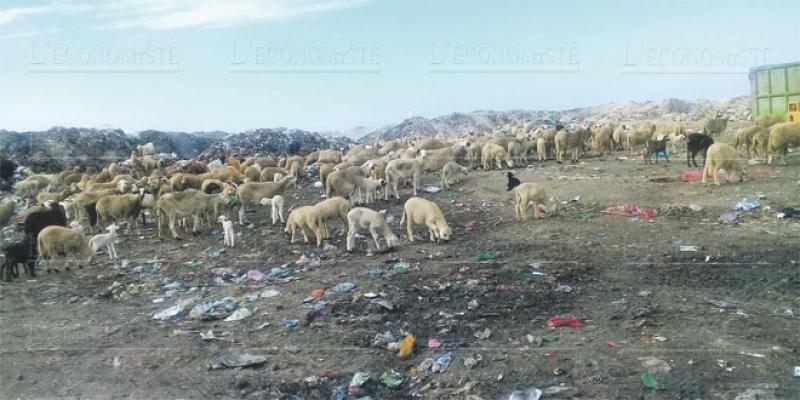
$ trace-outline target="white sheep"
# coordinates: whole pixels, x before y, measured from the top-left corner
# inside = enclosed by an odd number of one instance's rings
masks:
[[[219,216],[218,221],[221,223],[223,232],[224,240],[224,246],[234,247],[235,238],[235,234],[233,228],[233,222],[229,220],[226,216],[222,215],[223,216]]]
[[[407,230],[409,241],[413,242],[413,224],[424,224],[428,227],[430,236],[430,241],[449,240],[452,232],[444,217],[442,212],[436,203],[417,197],[412,197],[405,202],[403,214],[401,218],[400,224],[407,223]]]
[[[448,189],[453,182],[457,184],[460,183],[459,175],[461,174],[468,175],[468,168],[461,165],[453,161],[450,161],[443,166],[440,173],[441,177],[441,184],[444,189]]]
[[[317,214],[318,228],[321,232],[322,239],[330,237],[328,229],[328,221],[337,217],[342,221],[344,226],[347,226],[347,215],[351,208],[350,202],[342,197],[337,196],[325,200],[318,203],[314,206]]]
[[[290,243],[295,243],[295,233],[297,229],[300,229],[305,243],[308,243],[308,232],[315,233],[318,248],[321,244],[322,236],[321,231],[318,227],[317,214],[314,206],[303,206],[295,209],[290,212],[287,218],[285,232],[290,235]]]
[[[105,247],[108,254],[111,260],[117,259],[117,255],[115,247],[117,224],[112,224],[107,227],[108,233],[98,234],[91,237],[89,241],[89,244],[93,253],[96,254],[101,248]]]
[[[510,159],[506,150],[503,146],[496,143],[491,142],[486,144],[485,144],[481,150],[482,164],[483,169],[486,170],[491,169],[492,160],[494,161],[499,169],[503,169],[502,162],[506,162],[510,168],[513,168],[513,161]]]
[[[283,196],[279,195],[275,195],[271,198],[263,198],[258,202],[263,206],[271,205],[271,214],[272,224],[274,227],[279,219],[281,223],[284,223],[284,200]]]
[[[155,151],[154,144],[151,142],[145,144],[136,146],[139,153],[142,157],[155,155]]]
[[[548,200],[555,205],[556,202],[554,198],[548,198],[545,188],[537,184],[529,182],[524,182],[514,188],[515,198],[515,213],[518,220],[527,220],[527,209],[531,204],[534,208],[534,217],[537,218],[541,215],[538,205],[543,204]]]
[[[37,248],[41,257],[45,260],[45,271],[50,272],[51,268],[51,264],[56,257],[64,257],[66,261],[65,265],[68,270],[71,262],[77,263],[79,267],[83,267],[81,261],[85,259],[85,265],[89,265],[91,261],[93,254],[88,242],[83,235],[67,227],[51,225],[46,227],[39,232],[37,239]]]
[[[736,149],[732,146],[725,143],[718,142],[711,145],[707,151],[703,176],[701,182],[705,184],[707,175],[713,175],[715,185],[719,185],[718,172],[720,169],[724,169],[727,175],[726,180],[729,180],[733,174],[739,174],[739,180],[742,181],[745,175],[741,158]]]
[[[413,193],[416,197],[419,180],[424,171],[424,156],[423,158],[407,159],[397,159],[389,161],[385,170],[385,174],[388,186],[390,184],[394,191],[395,198],[399,200],[398,188],[401,181],[411,178],[413,187]],[[384,200],[388,200],[389,193],[388,189],[384,191]]]
[[[272,198],[277,195],[281,195],[290,186],[294,186],[296,182],[297,178],[290,175],[283,177],[279,182],[251,182],[240,185],[237,190],[238,200],[240,208],[239,211],[239,223],[243,224],[247,223],[245,212],[247,205],[259,203],[263,198]]]
[[[777,123],[771,127],[768,143],[768,164],[771,164],[773,159],[773,155],[777,154],[781,159],[784,165],[786,164],[784,154],[788,148],[800,145],[800,123],[796,122]]]
[[[382,214],[373,210],[362,207],[356,207],[349,211],[347,215],[348,227],[348,232],[346,246],[347,251],[353,251],[355,236],[360,229],[367,229],[370,233],[376,246],[376,250],[380,249],[379,236],[382,236],[386,242],[387,248],[392,248],[398,245],[398,240],[389,227]]]
[[[356,188],[357,192],[356,197],[356,202],[367,204],[378,198],[378,190],[385,189],[386,183],[384,179],[378,179],[359,177],[356,180]]]

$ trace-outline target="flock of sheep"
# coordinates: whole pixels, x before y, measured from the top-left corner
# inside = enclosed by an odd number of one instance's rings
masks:
[[[98,172],[71,170],[49,176],[22,169],[26,177],[14,185],[17,194],[38,204],[29,206],[23,219],[24,238],[5,247],[5,279],[17,276],[17,264],[23,264],[28,274],[33,275],[35,258],[42,257],[48,273],[56,259],[87,266],[99,250],[104,249],[111,259],[116,258],[115,242],[119,225],[126,224],[126,233],[137,226],[140,216],[144,227],[146,209],[157,222],[159,239],[167,227],[174,239],[180,239],[179,229],[199,234],[201,227],[222,223],[225,246],[235,246],[231,213],[238,208],[238,223],[247,224],[247,207],[270,206],[272,226],[282,222],[292,244],[298,229],[306,243],[312,233],[318,247],[330,235],[329,222],[339,220],[348,228],[346,250],[353,251],[357,232],[368,231],[377,250],[382,237],[388,249],[399,244],[382,213],[367,207],[378,199],[401,198],[400,188],[410,183],[412,196],[405,203],[400,225],[406,224],[408,240],[413,241],[413,225],[427,225],[430,241],[448,240],[453,233],[437,203],[416,196],[423,174],[438,173],[443,189],[460,182],[460,176],[479,167],[488,170],[527,165],[534,160],[562,162],[568,154],[574,162],[591,150],[602,159],[607,152],[624,150],[633,155],[644,151],[645,162],[686,148],[689,167],[697,154],[704,154],[704,177],[711,174],[717,184],[719,169],[743,177],[743,163],[738,151],[743,148],[748,159],[752,154],[771,159],[784,154],[789,147],[800,145],[800,124],[769,115],[757,118],[754,125],[740,129],[731,145],[713,140],[726,129],[727,119],[714,118],[707,121],[702,132],[688,133],[682,124],[642,122],[632,125],[599,124],[568,130],[561,127],[519,127],[513,134],[449,135],[413,140],[408,138],[351,145],[347,151],[319,150],[305,156],[296,155],[277,158],[269,155],[229,156],[223,161],[172,160],[156,153],[152,143],[138,147],[127,161],[110,164]],[[510,172],[508,190],[514,190],[516,218],[527,219],[527,209],[532,206],[536,217],[540,215],[539,205],[555,201],[541,185],[517,180]],[[302,178],[314,183],[318,177],[327,199],[312,205],[292,204],[291,212],[284,220],[285,196]],[[14,212],[14,202],[0,203],[0,219]]]

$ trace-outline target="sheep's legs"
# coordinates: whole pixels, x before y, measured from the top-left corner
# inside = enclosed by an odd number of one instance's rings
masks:
[[[243,226],[246,222],[246,218],[245,213],[246,211],[243,203],[242,205],[241,203],[238,214],[239,216],[239,223]],[[273,219],[273,226],[275,223],[275,218],[274,205],[273,207],[273,211],[272,215]]]
[[[376,247],[376,251],[378,251],[380,249],[379,240],[379,234],[376,227],[370,227],[370,232],[374,241]]]
[[[355,226],[349,224],[346,243],[346,250],[348,251],[352,251],[354,247],[354,241],[356,230]]]
[[[410,243],[414,241],[413,234],[412,222],[410,217],[409,217],[406,222],[407,222],[407,232]]]

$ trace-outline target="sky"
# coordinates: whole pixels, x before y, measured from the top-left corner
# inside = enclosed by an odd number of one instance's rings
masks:
[[[120,128],[130,132],[151,129],[175,131],[237,131],[280,126],[317,131],[347,130],[357,126],[376,128],[414,116],[429,117],[476,110],[554,110],[616,102],[670,99],[722,99],[749,94],[748,68],[756,65],[800,61],[800,0],[615,1],[333,0],[0,0],[0,130],[43,130],[53,126]]]

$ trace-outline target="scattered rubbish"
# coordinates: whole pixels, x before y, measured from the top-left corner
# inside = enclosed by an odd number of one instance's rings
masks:
[[[344,293],[349,292],[355,289],[356,285],[355,283],[351,282],[343,282],[339,284],[338,284],[331,289],[333,291],[337,293]]]
[[[420,190],[421,190],[427,193],[439,193],[441,190],[441,188],[437,186],[431,185],[425,185],[427,186],[423,186]]]
[[[618,348],[623,346],[623,343],[616,341],[608,341],[607,343],[609,347]]]
[[[514,391],[509,395],[508,400],[539,400],[542,396],[542,392],[539,388],[531,387],[526,389],[519,389]]]
[[[384,333],[378,333],[373,339],[370,344],[371,347],[379,348],[383,348],[390,344],[397,343],[397,339],[395,337],[391,332],[388,331]]]
[[[391,301],[384,299],[373,299],[370,303],[376,304],[388,310],[392,310],[394,309],[394,305]]]
[[[791,371],[791,375],[794,377],[800,377],[800,365],[796,365],[798,366],[794,366]]]
[[[479,262],[481,261],[492,260],[500,257],[502,253],[498,252],[484,252],[475,256],[475,260]]]
[[[681,180],[685,182],[693,182],[702,179],[704,174],[703,170],[687,170],[682,173]],[[723,180],[727,180],[729,176],[725,173],[718,173],[718,179]]]
[[[468,303],[467,308],[470,310],[474,310],[478,308],[479,306],[479,304],[477,300],[475,298]]]
[[[471,369],[476,367],[479,362],[483,359],[481,355],[477,354],[473,356],[472,355],[466,356],[463,361],[465,367],[469,368]]]
[[[278,296],[280,293],[278,290],[274,289],[267,289],[263,291],[258,295],[261,298],[269,298]]]
[[[542,390],[543,397],[547,397],[556,396],[571,391],[576,393],[577,389],[573,387],[569,386],[558,386],[551,386]]]
[[[218,339],[221,339],[218,337],[216,337],[212,329],[204,333],[202,331],[200,334],[201,339],[207,341]]]
[[[366,372],[357,372],[353,377],[349,385],[348,390],[348,395],[355,395],[359,394],[362,390],[362,386],[370,379],[370,374]]]
[[[570,203],[576,203],[580,202],[582,196],[579,194],[569,200]]]
[[[777,215],[778,218],[787,219],[793,218],[797,214],[797,210],[794,208],[790,207],[786,207],[786,208],[781,209],[779,213]]]
[[[192,299],[186,299],[178,302],[174,305],[153,315],[153,319],[157,320],[168,321],[178,321],[184,317],[187,313],[188,306],[192,304],[196,300]]]
[[[213,251],[209,252],[209,256],[214,257],[220,257],[221,253],[221,251],[219,250],[211,250]]]
[[[583,321],[579,317],[575,316],[571,316],[563,317],[557,316],[552,318],[548,319],[547,324],[550,327],[575,327],[575,328],[583,326]]]
[[[693,211],[698,212],[703,210],[704,209],[702,206],[695,204],[690,204],[688,207]]]
[[[650,356],[646,357],[642,357],[638,358],[641,362],[641,366],[649,373],[655,374],[662,373],[666,373],[670,372],[671,368],[667,362],[663,360]]]
[[[738,211],[749,211],[760,207],[760,203],[755,199],[748,199],[747,197],[743,197],[733,206],[733,210]]]
[[[174,281],[170,283],[165,285],[162,285],[161,290],[164,291],[179,291],[184,290],[188,287],[182,282],[178,281]]]
[[[708,303],[713,305],[719,308],[726,309],[730,309],[737,308],[738,306],[737,302],[732,300],[722,300],[706,299],[705,301]]]
[[[300,320],[292,319],[287,319],[283,321],[285,327],[290,328],[292,328],[298,325],[299,321]]]
[[[283,268],[272,268],[268,274],[266,275],[266,279],[272,281],[285,278],[295,275],[297,271],[293,268],[285,267]]]
[[[468,231],[470,231],[474,230],[475,227],[477,222],[476,220],[470,220],[464,224],[464,228]]]
[[[267,278],[267,276],[260,271],[256,270],[249,270],[246,275],[248,279],[255,281],[261,281]]]
[[[685,246],[681,245],[678,249],[682,252],[696,252],[700,251],[700,247],[698,246]]]
[[[462,395],[467,393],[479,383],[475,381],[468,381],[460,388],[452,392],[453,395]]]
[[[219,319],[227,317],[230,314],[237,308],[237,303],[232,297],[226,297],[219,300],[206,300],[194,306],[189,313],[188,319],[211,320]]]
[[[485,329],[481,331],[475,332],[474,336],[477,338],[482,339],[487,339],[491,336],[492,332],[493,331],[489,328],[485,328]]]
[[[410,268],[409,264],[406,262],[397,262],[393,267],[393,272],[396,274],[403,274],[408,273],[408,272]]]
[[[389,369],[382,374],[379,378],[380,382],[390,388],[396,388],[400,386],[404,381],[404,377],[393,369]]]
[[[718,222],[725,223],[736,223],[739,219],[741,215],[740,212],[731,212],[723,214],[718,218]]]
[[[428,348],[437,348],[441,347],[441,343],[438,339],[434,338],[430,338],[428,341]]]
[[[363,297],[368,298],[374,298],[378,297],[378,294],[374,292],[367,292],[363,294]]]
[[[407,334],[404,339],[400,342],[398,355],[401,359],[409,356],[412,354],[415,340],[414,336],[410,334]]]
[[[450,352],[445,354],[439,354],[435,356],[435,361],[430,370],[435,373],[442,373],[446,371],[449,367],[451,360],[451,356]]]
[[[643,385],[648,388],[655,390],[660,390],[664,388],[663,385],[659,384],[653,375],[647,372],[641,372],[640,375],[640,379]]]
[[[320,181],[316,181],[313,183],[313,187],[318,188],[319,188],[323,187],[323,183]]]
[[[229,368],[238,368],[255,367],[260,366],[266,363],[266,357],[258,355],[244,354],[238,356],[228,355],[219,357],[216,362],[210,365],[210,370],[215,370]]]
[[[624,216],[634,216],[648,219],[655,217],[659,214],[659,209],[652,207],[640,207],[639,205],[632,203],[623,205],[611,206],[600,212],[611,215]]]
[[[253,314],[252,313],[249,309],[245,308],[240,308],[235,311],[226,318],[223,320],[226,322],[240,321],[249,317]]]
[[[567,293],[571,293],[573,291],[573,287],[571,285],[565,284],[559,284],[555,289],[555,291]]]

